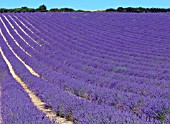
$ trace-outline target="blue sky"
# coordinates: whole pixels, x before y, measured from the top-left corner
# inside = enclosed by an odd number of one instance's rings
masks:
[[[15,8],[25,6],[34,8],[38,8],[40,6],[38,5],[45,4],[47,7],[47,9],[54,8],[56,7],[57,8],[69,7],[75,9],[92,10],[100,10],[110,8],[116,8],[120,6],[125,7],[153,7],[166,8],[170,8],[170,0],[0,0],[0,8]]]

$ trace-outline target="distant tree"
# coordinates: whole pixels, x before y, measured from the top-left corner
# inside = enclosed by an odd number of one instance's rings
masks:
[[[124,8],[122,7],[118,7],[117,10],[119,12],[123,12],[124,10]]]
[[[123,10],[126,12],[134,12],[136,10],[134,8],[130,7],[126,8]],[[119,7],[119,9],[120,9],[120,8]]]
[[[139,12],[137,13],[146,12],[146,13],[149,12],[155,13],[162,12],[170,12],[170,8],[144,8],[140,7],[136,8],[130,7],[125,8],[121,7],[116,8],[118,9],[109,8],[105,10],[97,10],[92,12],[115,12],[113,11],[118,12]],[[43,4],[44,5],[38,6],[40,7],[36,9],[32,8],[25,7],[17,8],[12,9],[0,8],[0,13],[15,12],[15,13],[22,12],[45,12],[49,11],[47,9],[47,7]],[[49,10],[51,12],[91,12],[93,11],[81,10],[75,10],[71,8],[63,8],[59,9],[57,8],[53,8]]]
[[[23,12],[28,12],[28,8],[26,7],[21,7],[20,11]]]
[[[16,12],[20,13],[21,12],[21,8],[15,8],[13,12],[18,13]]]
[[[86,12],[83,10],[76,10],[76,12]]]
[[[47,10],[47,8],[44,4],[38,7],[40,8],[36,9],[41,12],[46,12]]]
[[[14,12],[14,9],[9,9],[7,10],[6,8],[6,12]]]
[[[50,9],[50,12],[59,12],[59,9],[57,8],[54,8]]]
[[[115,12],[116,10],[112,8],[108,8],[110,9],[107,9],[104,11],[109,12]]]
[[[28,12],[34,12],[37,11],[33,8],[30,8],[29,7]]]
[[[145,12],[145,8],[139,7],[138,9],[137,7],[137,12]]]
[[[58,10],[61,12],[74,12],[75,10],[71,8],[62,8]]]
[[[8,11],[7,9],[3,8],[1,8],[0,11],[0,13],[4,13]]]

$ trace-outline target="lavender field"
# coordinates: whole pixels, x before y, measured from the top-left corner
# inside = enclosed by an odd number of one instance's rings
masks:
[[[0,14],[0,108],[0,124],[93,124],[170,124],[170,13],[106,13],[102,12],[82,13],[47,13],[12,13]]]

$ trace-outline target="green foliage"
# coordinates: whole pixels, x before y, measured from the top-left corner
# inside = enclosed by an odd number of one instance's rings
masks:
[[[150,12],[154,13],[159,12],[170,12],[170,8],[166,9],[162,8],[144,8],[140,7],[136,8],[130,7],[125,8],[121,7],[119,7],[114,11],[117,12],[137,12],[138,13],[147,12],[145,13]],[[111,10],[112,8],[104,10],[107,12],[112,12],[108,10]]]
[[[166,119],[166,115],[164,114],[159,114],[157,117],[157,119],[161,121],[161,124],[164,124],[164,122]]]
[[[110,9],[107,9],[104,11],[109,12],[115,12],[116,10],[112,8],[108,8]]]
[[[55,8],[53,8],[48,11],[53,12],[75,12],[75,10],[71,8],[59,8],[61,9]],[[82,11],[83,11],[83,10],[82,9]]]
[[[47,10],[47,8],[44,4],[40,6],[39,7],[37,10],[37,11],[42,12],[46,12]]]
[[[35,9],[35,12],[47,12],[47,7],[43,4],[44,5],[40,5],[39,8]]]
[[[70,8],[62,8],[58,10],[61,12],[74,12],[74,9]]]
[[[76,12],[84,12],[84,10],[76,10]]]
[[[23,7],[20,8],[9,9],[5,9],[5,8],[0,9],[0,13],[4,13],[11,12],[9,13],[13,12],[15,13],[26,12],[35,12],[35,9],[31,8]]]
[[[124,12],[124,8],[122,7],[118,7],[117,10],[119,12]]]
[[[54,8],[50,9],[50,12],[59,12],[59,9],[57,8]]]
[[[157,113],[156,119],[160,120],[160,124],[164,124],[165,121],[167,117],[167,114],[170,114],[169,111],[170,113],[170,109],[169,108],[158,112]]]
[[[9,9],[1,8],[0,11],[0,13],[5,13],[11,10]]]
[[[75,10],[71,8],[59,8],[61,9],[56,8],[52,8],[49,10],[47,10],[47,7],[43,4],[44,5],[40,5],[39,8],[36,9],[32,8],[25,7],[17,8],[12,9],[0,8],[0,13],[15,12],[15,13],[26,12],[91,12],[93,11],[81,10]],[[98,10],[94,12],[136,12],[138,13],[147,12],[145,13],[150,12],[154,12],[152,13],[161,12],[170,12],[170,8],[167,9],[163,8],[144,8],[140,7],[136,8],[130,7],[125,8],[121,7],[116,8],[118,9],[109,8],[105,10]]]

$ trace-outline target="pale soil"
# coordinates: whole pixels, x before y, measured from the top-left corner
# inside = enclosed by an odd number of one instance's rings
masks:
[[[9,48],[15,56],[16,58],[20,60],[29,71],[34,75],[38,77],[40,76],[28,65],[14,52],[12,48],[9,44],[2,32],[0,29],[0,32],[4,40],[8,46]]]
[[[18,24],[11,16],[9,16],[20,29],[21,31],[25,33],[25,35],[26,35],[33,41],[37,44],[41,46],[38,42],[28,35]],[[11,25],[12,25],[8,19],[4,16],[6,19],[10,24]],[[25,42],[25,38],[24,40],[22,36],[21,39],[23,39]]]
[[[40,110],[44,113],[47,114],[45,115],[51,119],[49,120],[55,120],[56,123],[67,124],[73,124],[73,122],[67,121],[63,118],[57,117],[56,114],[57,113],[55,113],[50,109],[48,109],[44,107],[45,103],[41,101],[41,99],[36,96],[27,86],[25,83],[25,82],[22,81],[18,75],[16,75],[15,71],[14,71],[12,66],[11,64],[6,57],[2,49],[0,47],[0,51],[3,58],[8,66],[10,72],[12,76],[23,88],[26,93],[27,93],[31,100],[34,105]]]
[[[11,34],[7,27],[1,17],[0,19],[4,26],[6,30],[10,36],[14,41],[19,48],[28,55],[31,56],[28,52],[27,52],[20,46],[16,40]],[[14,30],[15,31],[17,35],[19,34],[16,29],[14,29],[14,27],[10,25]],[[10,23],[9,22],[9,24],[10,24]]]
[[[18,18],[17,16],[14,16],[17,20],[21,22],[23,26],[27,28],[31,33],[35,35],[48,44],[50,43],[47,41],[46,41],[39,36],[37,35],[27,26],[19,19]],[[40,31],[28,21],[24,18],[21,18],[24,20],[33,28],[40,33],[42,32]]]
[[[10,72],[17,82],[21,84],[21,85],[24,89],[27,94],[28,94],[31,99],[31,100],[35,106],[47,115],[51,120],[54,119],[56,120],[56,123],[68,124],[72,124],[74,122],[67,121],[63,118],[59,117],[56,117],[56,115],[51,109],[47,109],[43,106],[46,104],[42,102],[41,99],[38,98],[32,91],[28,89],[27,85],[16,75],[10,63],[4,54],[1,48],[0,47],[0,51],[3,57],[9,68]],[[30,71],[30,73],[37,77],[39,77],[39,74],[38,74],[28,65],[17,55],[9,44],[9,43],[2,32],[0,28],[0,33],[3,38],[3,39],[9,48],[18,60],[22,62],[21,63]],[[14,41],[15,39],[16,45],[17,43],[19,47],[23,49],[24,52],[27,52],[20,46],[19,46],[18,42],[16,40],[12,35],[1,18],[0,19],[8,33],[11,37]],[[22,37],[16,30],[6,17],[5,18],[17,34],[18,35],[21,37]],[[25,40],[24,38],[21,39]]]

